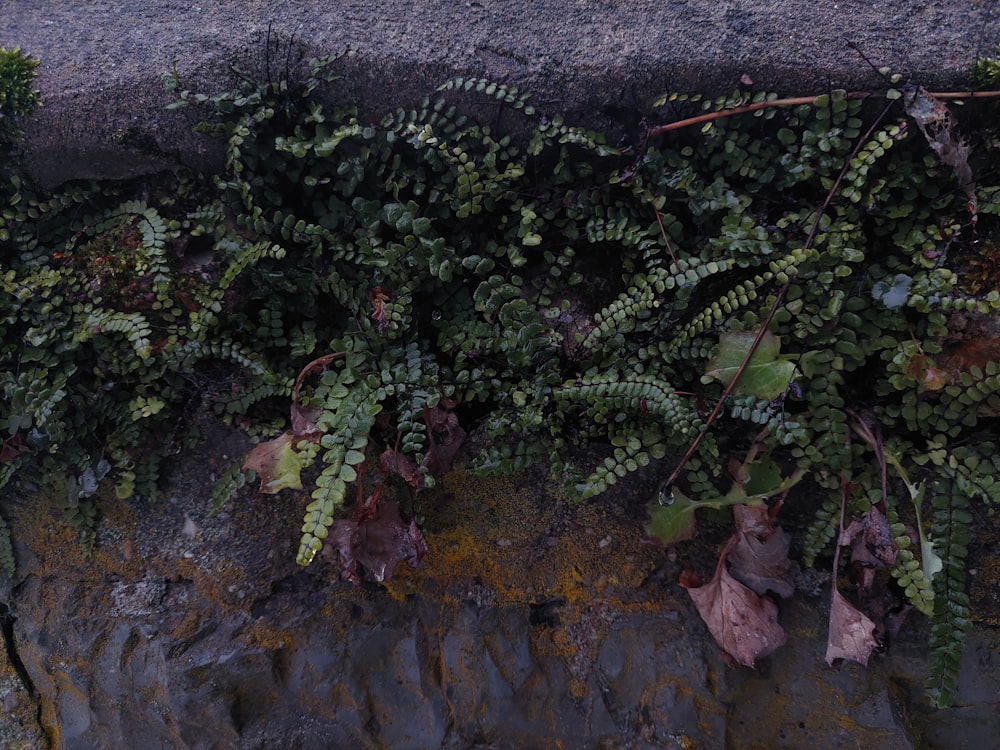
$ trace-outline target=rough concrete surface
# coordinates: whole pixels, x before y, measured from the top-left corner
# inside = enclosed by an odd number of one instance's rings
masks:
[[[353,97],[373,116],[414,101],[455,75],[480,75],[534,92],[540,108],[563,112],[579,123],[603,128],[667,90],[729,91],[745,73],[763,88],[797,94],[820,93],[830,87],[866,88],[878,83],[875,71],[848,44],[855,43],[876,66],[887,65],[930,87],[962,85],[972,60],[995,51],[1000,31],[1000,0],[841,0],[814,4],[797,0],[339,0],[278,3],[255,0],[213,3],[185,0],[50,2],[42,0],[0,0],[0,46],[19,46],[44,62],[40,82],[46,105],[30,129],[29,146],[35,175],[47,185],[75,177],[118,177],[180,161],[196,166],[211,165],[216,154],[207,138],[190,136],[191,119],[162,110],[170,100],[160,79],[175,64],[184,84],[214,93],[230,83],[229,64],[260,71],[267,30],[277,39],[295,39],[310,54],[325,54],[353,47],[359,53],[348,69]]]

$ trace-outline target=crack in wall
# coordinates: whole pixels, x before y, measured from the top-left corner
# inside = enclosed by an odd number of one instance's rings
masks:
[[[27,695],[29,700],[34,704],[34,719],[42,738],[48,740],[47,746],[52,747],[52,737],[46,729],[42,719],[42,703],[40,694],[36,687],[19,654],[13,626],[16,619],[9,605],[0,602],[0,636],[2,636],[5,655],[9,664]]]
[[[11,611],[8,605],[0,603],[0,633],[3,639],[7,659],[13,669],[18,676],[23,686],[33,700],[37,700],[39,696],[32,679],[18,653],[13,627],[16,618]]]

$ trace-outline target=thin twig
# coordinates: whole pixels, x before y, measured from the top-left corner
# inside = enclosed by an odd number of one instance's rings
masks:
[[[660,213],[653,205],[653,210],[666,246],[667,251],[671,259],[672,263],[676,266],[677,264],[677,260],[675,256],[670,242],[665,230]]]
[[[699,115],[648,129],[645,135],[647,139],[672,131],[695,125],[701,124],[734,115],[747,113],[771,108],[814,104],[818,96],[806,96],[771,100]],[[995,98],[1000,97],[1000,91],[969,91],[965,92],[934,92],[927,95],[939,99]],[[849,92],[844,96],[848,99],[862,99],[886,96],[883,94],[868,92]]]
[[[874,429],[857,413],[850,411],[851,418],[851,426],[854,432],[864,439],[874,451],[881,473],[881,498],[878,508],[884,515],[888,516],[888,480],[886,455],[880,429],[876,421]]]

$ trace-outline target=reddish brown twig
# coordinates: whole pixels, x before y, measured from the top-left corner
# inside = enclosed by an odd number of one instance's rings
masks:
[[[734,115],[747,113],[771,108],[814,104],[819,96],[807,96],[770,100],[699,115],[654,127],[646,130],[646,138],[650,139],[668,132],[712,121]],[[967,92],[932,92],[929,96],[940,99],[1000,98],[1000,91],[969,91]],[[861,92],[849,92],[845,95],[847,99],[862,99],[885,96],[885,93]]]

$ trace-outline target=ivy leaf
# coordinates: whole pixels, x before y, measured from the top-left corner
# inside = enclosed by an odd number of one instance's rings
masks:
[[[734,390],[736,395],[749,395],[773,401],[786,391],[795,371],[795,365],[788,356],[780,356],[780,338],[767,331],[753,353]],[[714,355],[708,362],[703,380],[708,381],[715,379],[727,386],[731,383],[750,350],[757,336],[756,331],[737,331],[723,334]]]
[[[913,280],[910,276],[903,274],[897,274],[890,282],[885,280],[879,281],[873,285],[872,294],[874,299],[881,302],[887,309],[895,309],[904,306],[909,298],[910,288]]]
[[[656,499],[647,504],[650,520],[645,527],[646,534],[667,546],[694,538],[696,531],[696,523],[694,513],[699,504],[687,497],[679,490],[674,488],[671,492],[668,504],[663,504]]]
[[[783,487],[783,480],[780,469],[769,456],[765,455],[756,458],[752,462],[743,464],[743,473],[745,477],[742,482],[744,491],[750,496],[768,497]]]
[[[782,494],[799,482],[806,472],[799,467],[789,477],[782,479],[779,469],[768,456],[751,457],[741,465],[732,469],[735,479],[727,494],[712,494],[700,501],[688,497],[676,487],[672,487],[665,500],[660,492],[647,506],[650,518],[645,527],[647,535],[668,546],[693,538],[696,532],[695,511],[699,508],[721,509],[729,506],[750,505],[762,505],[767,498]]]
[[[244,461],[242,468],[245,471],[255,471],[261,479],[260,492],[267,494],[275,494],[286,488],[295,489],[302,489],[300,473],[302,468],[301,458],[295,450],[294,445],[298,440],[288,431],[277,438],[260,443],[251,450]]]

